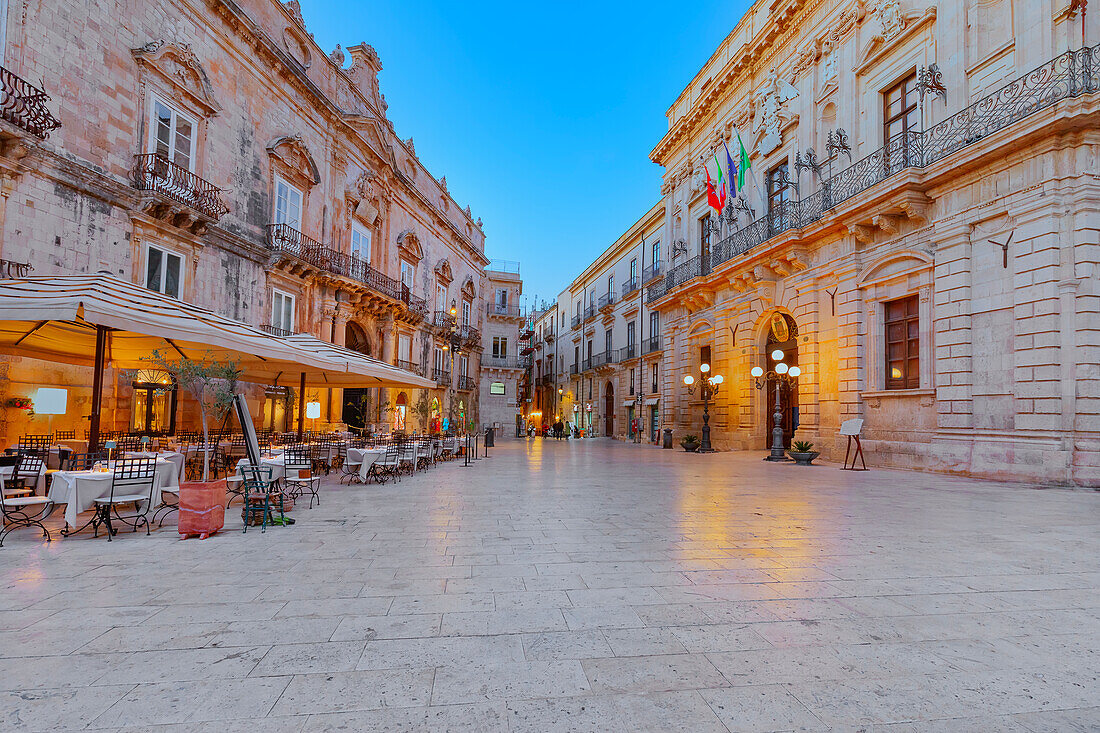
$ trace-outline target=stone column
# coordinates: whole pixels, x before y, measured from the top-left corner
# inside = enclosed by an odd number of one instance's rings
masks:
[[[934,340],[935,378],[937,409],[937,425],[940,430],[973,428],[972,365],[973,349],[971,332],[972,318],[971,302],[972,264],[971,224],[958,220],[936,222],[931,237],[936,247],[936,256],[933,281],[932,336]]]

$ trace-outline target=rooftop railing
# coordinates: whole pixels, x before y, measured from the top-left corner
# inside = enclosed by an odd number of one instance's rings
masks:
[[[5,68],[0,66],[0,116],[10,123],[42,139],[48,138],[50,132],[62,126],[61,122],[54,117],[45,104],[50,98],[46,93]]]
[[[332,250],[287,224],[268,225],[268,245],[270,249],[291,255],[322,270],[358,281],[378,293],[405,305],[410,313],[420,318],[427,318],[428,306],[425,300],[412,294],[408,286],[375,270],[364,258]]]
[[[492,302],[487,305],[487,315],[510,318],[523,318],[523,312],[520,306],[504,304],[495,302]]]
[[[716,266],[742,254],[785,232],[803,227],[825,218],[834,207],[874,187],[903,170],[924,168],[1035,113],[1064,100],[1100,91],[1100,45],[1064,53],[991,93],[957,113],[925,130],[904,132],[888,140],[885,145],[832,176],[823,178],[820,189],[806,198],[786,202],[720,241],[710,252],[691,259],[669,270],[662,282],[652,284],[647,293],[647,303],[653,302],[689,280],[709,273]]]
[[[135,189],[146,191],[154,191],[195,210],[216,221],[229,210],[222,200],[220,189],[187,169],[155,153],[136,155],[132,172]]]

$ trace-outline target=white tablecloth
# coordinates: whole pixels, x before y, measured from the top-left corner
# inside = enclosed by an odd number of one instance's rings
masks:
[[[153,457],[171,462],[177,467],[177,484],[183,480],[183,475],[185,463],[185,456],[181,453],[173,451],[158,452],[160,453],[148,452],[132,452],[127,455],[131,457]]]
[[[75,528],[80,513],[92,508],[96,499],[110,495],[114,472],[72,471],[59,471],[54,473],[48,497],[56,504],[65,504],[65,522]],[[156,463],[153,498],[155,503],[159,503],[159,490],[179,491],[179,477],[177,465],[170,461],[158,459]],[[132,489],[127,489],[127,493],[134,493]]]
[[[271,480],[282,479],[286,475],[285,458],[281,455],[270,458],[265,458],[261,457],[260,463],[262,468],[272,468]],[[241,459],[237,465],[237,474],[243,477],[242,467],[251,465],[247,459]]]
[[[359,476],[362,480],[366,480],[371,467],[375,462],[384,458],[386,452],[385,448],[372,449],[370,448],[348,448],[347,457],[348,463],[353,465],[360,464]]]
[[[5,484],[4,482],[12,477],[15,467],[13,466],[0,467],[0,490],[3,490]],[[46,494],[45,483],[45,465],[39,474],[37,482],[35,484],[35,494],[42,495]]]

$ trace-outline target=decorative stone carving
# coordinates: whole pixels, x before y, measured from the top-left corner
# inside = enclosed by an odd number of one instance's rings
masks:
[[[448,187],[446,177],[444,174],[439,180],[439,185],[441,189],[444,193],[448,193]]]
[[[339,44],[338,44],[329,56],[329,60],[339,67],[342,68],[345,62],[345,56],[344,52]]]
[[[305,29],[306,25],[300,9],[300,3],[296,0],[289,0],[283,4],[284,7],[293,19]]]
[[[874,241],[874,228],[859,224],[855,224],[848,227],[849,232],[854,235],[858,242],[871,243]]]
[[[346,72],[350,79],[369,100],[373,100],[378,107],[382,108],[382,100],[380,94],[377,74],[382,70],[381,60],[374,48],[366,44],[362,43],[347,49],[352,59],[351,65]]]
[[[411,137],[404,141],[404,145],[408,150],[411,155],[415,156],[416,154],[415,150],[414,141],[412,137]]]
[[[479,229],[483,228],[483,222],[481,217],[478,217],[478,218],[475,223],[476,225]]]
[[[283,44],[292,57],[301,64],[303,68],[309,68],[312,63],[312,55],[309,49],[309,44],[299,36],[298,32],[288,27],[284,29],[283,36]]]
[[[153,72],[201,110],[204,115],[209,116],[219,112],[221,107],[213,97],[213,88],[205,71],[189,44],[170,42],[161,39],[151,41],[131,51],[143,74]]]
[[[896,216],[885,214],[881,214],[873,217],[873,224],[889,234],[897,234],[900,228],[900,219]]]
[[[822,45],[822,56],[823,60],[822,67],[822,82],[827,83],[836,79],[838,66],[838,54],[834,42],[826,38]]]
[[[400,250],[413,265],[417,264],[423,257],[423,251],[417,235],[411,230],[405,230],[399,234],[396,241]]]
[[[928,205],[914,201],[904,201],[899,206],[909,219],[914,221],[919,224],[923,224],[928,219]]]
[[[767,82],[757,93],[755,98],[757,113],[754,131],[762,135],[759,142],[759,153],[766,155],[782,145],[782,130],[785,124],[793,119],[787,109],[787,103],[798,95],[797,90],[789,83],[781,79],[773,67],[769,72]]]
[[[453,272],[448,260],[445,258],[440,261],[435,269],[437,279],[445,285],[449,285],[453,279]]]
[[[880,0],[872,5],[871,12],[880,25],[881,29],[880,36],[887,41],[902,33],[907,24],[906,19],[901,10],[900,0]]]
[[[274,164],[282,168],[283,172],[309,185],[316,185],[320,180],[319,169],[313,157],[310,153],[301,135],[294,135],[277,138],[266,147]]]

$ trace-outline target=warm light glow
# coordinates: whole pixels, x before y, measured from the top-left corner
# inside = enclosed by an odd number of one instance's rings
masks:
[[[775,370],[777,374],[786,374],[788,371],[788,366],[784,363],[781,362],[776,365]]]
[[[692,375],[686,375],[682,378],[685,385],[689,386],[693,385],[695,380]]]
[[[35,397],[33,401],[35,413],[50,415],[65,414],[67,409],[67,389],[61,388],[43,388],[38,389]]]
[[[702,363],[700,366],[700,371],[705,374],[710,372],[710,365],[707,363]]]
[[[448,344],[444,343],[441,347],[441,350],[446,351],[447,351],[449,347]]]
[[[891,370],[891,378],[895,379],[899,379],[903,377],[901,370],[894,366]]]
[[[306,405],[306,419],[318,419],[321,415],[321,404],[318,402],[308,402]]]
[[[775,361],[780,361],[784,358],[784,354],[782,350],[776,349],[771,354],[771,358]]]
[[[800,368],[797,366],[791,366],[788,372],[791,377],[796,377],[800,376],[801,372]]]
[[[754,377],[759,377],[763,375],[763,370],[761,366],[756,366],[751,369],[750,373]]]
[[[716,385],[721,385],[724,381],[724,377],[719,374],[711,378],[711,382]]]

